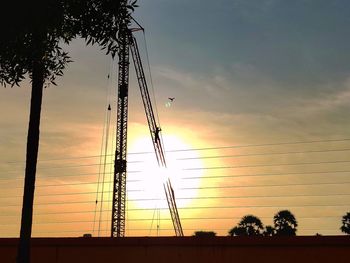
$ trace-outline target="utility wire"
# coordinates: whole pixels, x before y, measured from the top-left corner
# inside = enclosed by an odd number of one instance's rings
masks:
[[[208,220],[238,220],[243,218],[241,217],[182,217],[181,220],[186,221],[190,221],[199,220],[203,221]],[[91,220],[73,220],[69,221],[55,221],[33,222],[33,225],[37,225],[36,226],[40,225],[61,224],[65,224],[90,223],[94,222]],[[325,219],[323,218],[332,219],[338,219],[342,217],[341,215],[337,216],[326,216],[322,217],[318,216],[298,217],[298,219]],[[137,222],[142,222],[153,221],[153,218],[132,218],[126,220]],[[13,222],[9,223],[4,223],[0,224],[0,226],[13,226],[18,225],[21,223],[19,222]],[[163,218],[159,220],[162,221],[170,222],[171,220],[170,216],[169,218]],[[272,217],[264,216],[259,216],[260,219],[269,219]],[[104,222],[110,222],[110,220],[101,220]],[[151,232],[148,233],[151,234]]]
[[[266,187],[279,187],[300,186],[310,186],[331,185],[345,185],[350,184],[350,181],[343,181],[339,182],[321,182],[299,183],[294,183],[276,184],[272,184],[244,185],[237,185],[215,186],[210,186],[188,187],[179,187],[178,190],[186,190],[207,189],[219,189],[240,188],[245,188]],[[137,189],[128,189],[129,192],[142,192],[146,190],[144,189],[141,188]],[[86,194],[91,194],[96,192],[82,192],[80,193],[75,193],[69,194],[67,195]],[[44,195],[37,195],[40,196],[54,196],[57,194],[46,194]],[[105,191],[105,193],[112,193],[112,191]],[[63,193],[58,193],[58,195],[66,195]],[[1,198],[8,198],[8,196],[4,196],[6,197],[0,197]],[[21,197],[19,196],[11,196],[14,197]]]
[[[304,194],[282,195],[253,195],[245,196],[247,195],[233,196],[211,196],[205,197],[201,196],[191,197],[180,197],[182,196],[175,198],[178,200],[191,200],[214,199],[230,199],[237,198],[241,199],[248,198],[279,198],[302,197],[332,197],[349,196],[350,194],[350,193],[334,193],[332,194]],[[80,193],[65,193],[53,194],[39,195],[41,198],[42,196],[49,197],[54,197],[59,196],[57,197],[65,196],[65,197],[69,196],[84,195],[95,194],[95,192],[84,192]],[[158,201],[161,199],[159,198],[131,198],[133,199],[128,199],[128,201],[136,202],[145,201]],[[12,196],[0,197],[2,199],[8,199],[19,198],[23,196],[18,195],[20,196]],[[113,200],[107,200],[104,202],[110,202]],[[111,193],[112,191],[108,192]],[[0,208],[2,207],[1,205]]]
[[[168,152],[184,152],[193,151],[216,150],[222,149],[241,148],[258,147],[273,146],[281,146],[285,145],[304,144],[324,143],[331,142],[343,142],[350,141],[350,138],[344,138],[342,139],[326,139],[320,140],[298,141],[283,142],[275,143],[268,143],[256,144],[236,145],[226,146],[208,147],[196,148],[180,149],[176,149],[165,151]],[[100,155],[92,155],[90,156],[67,157],[62,158],[44,159],[38,159],[38,163],[42,162],[55,161],[70,160],[79,159],[96,158],[100,158]],[[145,152],[129,152],[128,155],[152,154],[155,152],[152,151]],[[8,164],[25,163],[25,161],[10,161],[6,162],[0,162],[0,164]]]
[[[265,167],[280,166],[289,166],[306,165],[310,165],[329,164],[348,163],[350,162],[349,160],[341,160],[339,161],[329,161],[311,162],[291,163],[268,164],[266,164],[248,165],[228,166],[224,166],[204,167],[184,168],[183,167],[182,171],[204,170],[208,170],[225,169],[245,168]]]
[[[311,205],[254,205],[234,206],[213,206],[185,207],[178,207],[179,210],[184,210],[213,209],[232,209],[253,208],[258,209],[261,208],[283,208],[287,207],[298,208],[322,207],[350,207],[350,204],[343,204],[333,205],[323,204],[313,205],[309,204]],[[153,208],[131,208],[133,209],[129,209],[129,211],[146,211],[153,210]],[[162,210],[166,210],[169,208],[167,207],[163,207],[158,209]]]
[[[224,166],[202,167],[196,167],[184,168],[180,170],[182,171],[205,170],[229,169],[240,168],[247,168],[264,167],[283,166],[287,166],[308,165],[313,165],[328,164],[349,163],[350,161],[348,160],[339,160],[335,161],[327,161],[311,162],[289,163],[267,164],[246,165],[230,166]],[[145,171],[146,170],[132,170],[127,172],[130,174],[131,173],[141,173]],[[64,177],[75,176],[79,176],[77,175],[60,175],[60,177]],[[57,178],[57,174],[53,176],[45,176],[45,178],[53,177]],[[83,166],[93,166],[91,165],[81,165],[78,167]],[[7,179],[2,179],[3,181],[5,180],[9,180],[9,178],[5,178]],[[87,175],[85,174],[81,174],[81,176]],[[18,178],[14,178],[10,180],[13,180]],[[93,164],[97,166],[99,164]],[[114,164],[112,163],[107,163],[110,164]],[[65,167],[61,167],[59,168],[63,168]],[[77,167],[79,166],[74,166]],[[54,167],[57,168],[59,167]]]
[[[248,174],[225,175],[200,176],[188,176],[178,177],[182,180],[196,179],[200,179],[221,178],[225,178],[248,177],[253,177],[276,176],[281,176],[300,175],[304,175],[311,174],[315,175],[322,174],[330,174],[349,173],[350,170],[335,170],[331,171],[320,171],[298,172],[288,172],[278,173]],[[35,187],[53,187],[81,185],[85,185],[96,184],[96,182],[80,182],[78,183],[71,183],[49,184],[39,184]],[[75,177],[95,175],[99,173],[86,173],[88,174],[70,175],[59,175],[66,177]],[[128,179],[128,183],[132,183],[143,182],[143,179]],[[10,185],[11,181],[19,180],[16,177],[11,179],[2,179],[7,182],[5,183]],[[11,189],[21,189],[24,188],[20,186],[16,187],[11,187]],[[113,174],[112,172],[109,174]]]
[[[350,182],[328,183],[319,183],[315,184],[311,183],[301,183],[285,185],[285,184],[262,185],[255,185],[233,186],[209,186],[197,188],[190,187],[186,188],[179,188],[179,190],[185,190],[204,189],[222,189],[243,188],[249,188],[270,187],[276,187],[297,186],[306,186],[315,185],[320,186],[320,185],[324,186],[335,185],[346,185],[350,184]],[[56,202],[38,203],[34,205],[36,206],[59,205],[81,204],[95,203],[96,202],[91,200],[89,201],[77,201],[69,202],[65,201],[60,202]],[[4,206],[0,206],[1,208],[12,207],[21,207],[21,204],[8,204]],[[113,200],[108,200],[104,201],[101,201],[101,203],[106,202],[110,202]],[[105,193],[112,193],[112,191],[109,191]],[[137,191],[142,192],[142,190],[134,190]],[[347,194],[342,194],[345,195],[349,195]]]
[[[46,212],[40,211],[35,211],[34,216],[37,218],[43,216],[62,215],[81,215],[85,214],[85,215],[94,213],[94,210],[85,210],[81,211],[68,211],[50,212],[44,211]],[[240,208],[238,209],[245,208],[279,208],[282,206],[240,206],[238,207],[215,207],[215,209]],[[19,210],[17,214],[9,214],[11,213],[4,214],[0,214],[0,217],[9,218],[13,217],[17,217],[21,214]],[[315,205],[315,207],[343,207],[348,205],[340,205],[342,206],[336,205]],[[307,207],[302,205],[301,205],[297,208]],[[149,209],[142,209],[145,210],[152,210],[152,208],[147,208]],[[109,212],[109,210],[103,210],[103,212]],[[162,210],[165,210],[169,208],[167,208],[162,208]],[[203,207],[208,209],[211,207]],[[286,206],[289,207],[296,207],[294,206]],[[183,208],[186,209],[192,209],[190,208]],[[310,206],[306,206],[309,208],[310,208]],[[324,216],[319,216],[322,217]]]
[[[319,153],[339,152],[346,151],[350,151],[350,148],[346,148],[342,149],[338,149],[318,150],[298,151],[278,152],[258,153],[247,154],[227,155],[206,156],[196,157],[191,157],[177,158],[176,160],[184,161],[187,160],[209,159],[229,158],[249,157],[262,156],[278,155],[297,154]]]
[[[243,196],[211,196],[205,197],[201,196],[197,197],[179,197],[175,200],[208,200],[229,199],[263,199],[270,198],[268,199],[275,198],[273,199],[279,198],[277,199],[284,198],[296,198],[313,197],[317,198],[324,197],[341,197],[350,196],[350,193],[341,193],[337,194],[297,194],[275,195],[250,195],[246,196],[242,195]],[[59,202],[50,202],[34,204],[37,206],[50,205],[61,205],[80,204],[93,203],[93,201],[77,201],[69,202],[65,201]],[[135,202],[143,202],[160,201],[156,198],[135,198],[128,201]],[[19,207],[22,205],[16,204],[8,204],[5,206],[0,206],[0,208],[9,207]],[[100,203],[108,203],[112,202],[112,200],[105,200]],[[104,211],[106,210],[101,210]]]

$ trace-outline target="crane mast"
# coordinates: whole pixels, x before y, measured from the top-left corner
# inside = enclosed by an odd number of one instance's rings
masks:
[[[111,237],[123,237],[125,234],[125,212],[126,190],[126,176],[127,162],[126,158],[127,152],[127,128],[128,106],[129,67],[129,38],[128,20],[124,19],[121,23],[120,30],[118,36],[120,43],[118,54],[119,58],[118,77],[118,87],[117,110],[117,121],[116,144],[114,170],[113,197],[111,227]]]
[[[125,19],[121,19],[119,33],[118,35],[120,47],[118,53],[119,60],[118,77],[117,121],[116,144],[114,171],[113,196],[111,227],[111,237],[125,237],[125,214],[127,163],[127,129],[128,107],[129,66],[129,51],[131,51],[143,103],[154,148],[156,156],[159,166],[166,167],[164,151],[160,137],[160,127],[157,123],[155,117],[140,56],[136,40],[128,26],[131,18],[125,13]],[[175,195],[169,177],[164,184],[164,188],[167,201],[172,221],[176,236],[183,236],[183,232],[176,204]]]

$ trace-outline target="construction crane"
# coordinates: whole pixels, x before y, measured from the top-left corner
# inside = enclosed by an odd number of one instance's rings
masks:
[[[120,28],[118,36],[120,46],[118,53],[119,60],[118,67],[118,88],[117,111],[117,121],[116,144],[114,170],[113,197],[111,231],[111,237],[125,237],[125,214],[126,192],[127,160],[127,129],[128,107],[129,68],[130,50],[135,69],[149,128],[156,156],[159,166],[166,168],[166,163],[163,146],[160,137],[161,129],[155,118],[140,55],[136,39],[133,35],[134,30],[135,31],[144,29],[137,23],[139,27],[137,30],[129,28],[131,18],[125,10],[125,16],[120,21]],[[172,221],[176,236],[183,236],[183,232],[180,219],[177,208],[174,191],[172,187],[169,177],[164,184],[164,189]]]

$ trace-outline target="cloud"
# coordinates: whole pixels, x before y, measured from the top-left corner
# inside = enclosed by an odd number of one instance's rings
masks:
[[[317,114],[338,111],[350,107],[349,103],[350,99],[350,77],[341,83],[334,83],[328,84],[328,89],[321,93],[317,94],[313,98],[309,98],[302,103],[304,103],[303,112],[310,114]]]
[[[214,71],[207,74],[197,74],[183,71],[163,66],[156,71],[156,84],[163,88],[159,91],[161,98],[169,94],[177,98],[171,108],[161,108],[161,118],[167,119],[166,123],[175,123],[182,127],[200,131],[200,136],[213,142],[261,140],[275,140],[279,137],[281,141],[293,138],[298,139],[328,137],[346,137],[349,129],[345,122],[347,104],[350,98],[349,79],[338,79],[330,83],[314,83],[304,88],[293,89],[293,82],[286,86],[281,87],[279,82],[265,75],[253,65],[234,64],[228,69],[218,68]]]

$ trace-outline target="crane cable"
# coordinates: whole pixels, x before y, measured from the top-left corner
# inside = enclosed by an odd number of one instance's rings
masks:
[[[105,173],[107,153],[107,149],[109,137],[110,120],[111,110],[110,106],[111,94],[111,85],[112,87],[111,78],[111,67],[113,70],[114,61],[112,57],[111,59],[109,68],[109,72],[107,76],[106,95],[106,104],[109,107],[106,107],[102,135],[101,141],[100,156],[98,174],[97,186],[96,191],[96,195],[94,213],[93,227],[92,231],[95,235],[96,220],[97,212],[99,201],[99,194],[101,193],[101,199],[98,230],[98,235],[100,235],[100,228],[103,199],[104,185],[105,177]],[[101,186],[101,177],[103,182]],[[101,170],[103,166],[103,174]],[[101,192],[99,190],[102,186]],[[103,153],[104,150],[104,155]]]
[[[103,201],[104,195],[105,180],[106,174],[106,167],[107,159],[106,161],[108,148],[109,134],[110,122],[111,108],[109,103],[108,107],[107,122],[106,134],[105,139],[105,148],[104,146],[105,155],[103,161],[103,167],[102,186],[101,193],[100,212],[99,218],[98,235],[100,236],[101,225],[102,217],[103,204],[104,200]]]
[[[153,100],[154,102],[154,109],[157,122],[159,126],[160,128],[161,126],[160,121],[157,104],[155,93],[155,92],[151,70],[149,55],[147,43],[146,38],[145,31],[143,27],[141,27],[143,35],[145,50],[147,63],[149,74],[151,88]],[[156,204],[153,216],[152,218],[151,227],[152,229],[155,214],[156,212],[157,230],[157,237],[159,234],[161,217],[160,219],[160,210],[158,206],[158,204]],[[158,134],[164,149],[164,142],[161,133]],[[162,201],[161,200],[160,196],[158,196],[158,202]],[[165,150],[164,152],[164,159],[165,157]],[[139,25],[140,26],[137,22],[137,21],[133,20]]]
[[[152,77],[150,63],[148,50],[147,43],[146,39],[145,32],[144,28],[142,28],[143,35],[145,47],[146,56],[147,64],[149,71],[149,75],[151,87],[152,95],[153,98],[156,118],[156,120],[159,126],[159,128],[161,127],[160,120],[158,112],[157,103],[155,95],[155,91],[153,83],[153,79]],[[166,159],[166,153],[164,143],[164,141],[161,133],[159,133],[159,138],[163,147],[164,153],[163,151],[164,159],[165,161]],[[165,167],[167,167],[166,163],[165,162]],[[134,21],[139,25],[135,20]]]
[[[114,157],[116,145],[115,143],[116,137],[116,129],[117,123],[114,117],[113,122],[111,117],[112,129],[112,139],[109,156],[113,156]],[[114,176],[114,165],[111,165],[109,167],[109,183],[107,193],[109,193],[113,191]],[[118,82],[117,81],[116,79],[110,77],[110,84],[111,88],[110,99],[114,102],[118,101],[117,100],[117,95],[116,90],[114,87],[114,83]],[[116,77],[117,68],[117,64],[113,58],[111,60],[112,67],[112,71],[110,72],[110,76],[115,77]],[[107,214],[109,219],[112,217],[113,203],[114,202],[109,202],[109,208]],[[106,225],[105,229],[108,231],[109,230],[111,221],[109,220],[105,220]],[[112,163],[114,164],[114,160],[113,158]],[[110,232],[105,234],[110,235]],[[111,115],[111,116],[115,116],[116,115]]]
[[[144,41],[146,57],[149,74],[150,82],[152,93],[153,100],[154,102],[154,106],[155,110],[154,110],[156,114],[156,119],[159,125],[160,125],[158,110],[157,105],[155,94],[154,85],[153,86],[153,81],[150,64],[148,49],[147,44],[145,33],[145,31],[146,30],[142,29]]]

